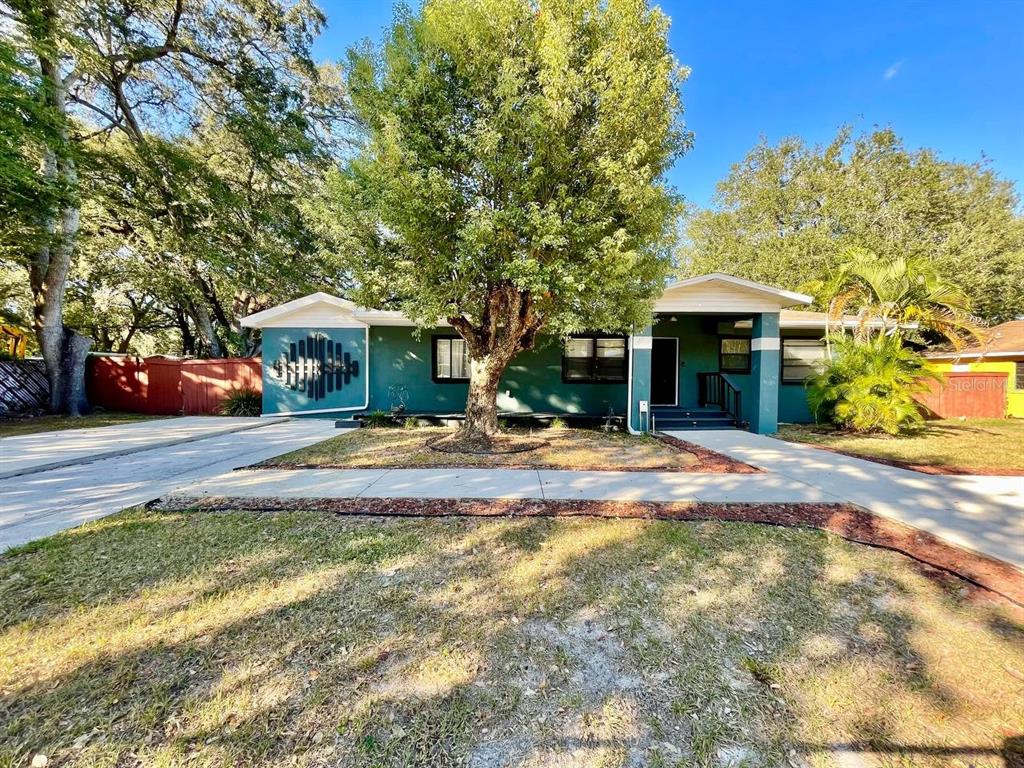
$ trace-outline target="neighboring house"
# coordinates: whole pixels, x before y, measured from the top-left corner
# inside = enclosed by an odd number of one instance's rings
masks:
[[[534,349],[522,353],[510,364],[499,389],[498,408],[507,415],[521,414],[604,417],[610,414],[625,418],[629,431],[649,431],[653,422],[660,428],[744,426],[759,433],[774,433],[779,421],[811,422],[803,380],[824,357],[825,314],[787,310],[812,302],[809,296],[722,274],[711,274],[671,283],[655,302],[650,325],[631,334],[585,333],[564,339],[541,336]],[[465,342],[448,326],[418,330],[401,312],[364,309],[330,294],[316,293],[246,317],[242,325],[263,329],[264,414],[333,415],[399,408],[415,414],[461,414],[465,405],[469,368]]]
[[[987,330],[984,343],[974,345],[958,351],[947,350],[930,352],[926,356],[940,372],[956,374],[966,373],[979,374],[1005,374],[1006,404],[1006,415],[1024,419],[1024,319],[1004,323]]]

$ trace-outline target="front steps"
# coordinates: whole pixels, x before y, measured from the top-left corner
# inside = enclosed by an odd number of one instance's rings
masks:
[[[713,406],[708,407],[653,406],[652,412],[654,419],[654,428],[659,431],[688,430],[713,430],[734,429],[738,427],[732,416],[722,409]]]

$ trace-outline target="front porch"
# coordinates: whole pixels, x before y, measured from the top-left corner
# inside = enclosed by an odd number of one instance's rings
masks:
[[[780,342],[779,313],[784,307],[810,302],[809,297],[724,275],[711,275],[671,284],[656,303],[650,325],[630,337],[629,428],[634,431],[744,428],[761,435],[776,432],[779,419]]]

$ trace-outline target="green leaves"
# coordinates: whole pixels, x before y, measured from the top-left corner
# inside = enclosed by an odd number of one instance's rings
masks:
[[[842,337],[833,344],[833,356],[822,371],[808,379],[808,402],[818,422],[830,422],[855,432],[883,432],[894,435],[919,428],[924,422],[914,395],[928,389],[927,380],[939,377],[927,368],[925,360],[915,352],[905,347],[899,335],[878,334],[861,342],[851,337]]]
[[[693,213],[688,220],[689,245],[681,259],[688,274],[721,271],[774,284],[792,285],[793,275],[803,275],[810,290],[820,287],[846,258],[842,254],[853,246],[870,250],[884,260],[900,258],[925,260],[943,275],[955,275],[978,315],[989,322],[999,322],[1024,313],[1024,220],[1018,212],[1019,200],[1011,182],[998,176],[986,162],[958,163],[941,160],[930,150],[911,152],[890,129],[855,136],[845,127],[828,146],[809,146],[798,138],[787,138],[772,146],[762,141],[719,185],[714,208]]]
[[[623,328],[642,320],[668,266],[667,248],[678,203],[663,174],[689,142],[681,121],[680,85],[685,76],[666,46],[667,19],[641,1],[528,3],[523,0],[432,0],[418,15],[400,14],[381,50],[350,53],[349,88],[365,138],[363,149],[331,187],[330,203],[342,219],[352,221],[349,257],[359,286],[359,301],[369,305],[396,305],[425,325],[456,314],[481,323],[490,289],[507,282],[531,296],[551,332]]]

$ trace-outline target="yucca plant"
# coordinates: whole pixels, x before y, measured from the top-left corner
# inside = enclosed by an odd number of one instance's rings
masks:
[[[262,396],[260,392],[250,387],[241,387],[230,391],[220,403],[219,410],[222,415],[237,417],[245,417],[260,416],[262,412]]]
[[[808,378],[808,402],[818,422],[830,422],[842,428],[858,432],[883,432],[894,435],[915,430],[923,426],[923,417],[914,396],[928,389],[928,379],[941,379],[919,354],[904,346],[899,335],[878,335],[862,340],[843,336],[833,342],[833,355],[822,370]]]

